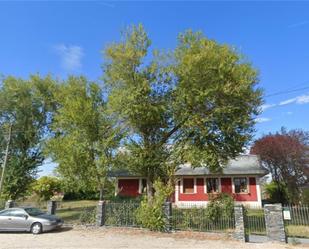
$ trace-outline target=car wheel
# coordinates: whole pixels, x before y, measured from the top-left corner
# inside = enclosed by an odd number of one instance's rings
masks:
[[[34,223],[31,227],[31,233],[36,235],[37,234],[43,233],[42,232],[42,224],[38,223]]]

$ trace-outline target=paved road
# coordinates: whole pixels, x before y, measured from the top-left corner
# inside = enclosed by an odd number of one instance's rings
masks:
[[[112,249],[129,248],[136,249],[141,248],[145,249],[158,248],[188,249],[192,248],[197,249],[207,248],[214,249],[277,249],[298,248],[291,245],[268,243],[264,244],[252,243],[242,243],[230,240],[226,236],[218,238],[218,235],[208,235],[201,233],[185,233],[179,232],[171,234],[152,233],[150,232],[132,229],[119,229],[111,228],[107,229],[85,228],[64,228],[60,231],[38,235],[34,235],[26,233],[0,233],[0,248],[6,249],[15,248],[33,248],[56,249],[83,248],[88,249],[101,248]]]

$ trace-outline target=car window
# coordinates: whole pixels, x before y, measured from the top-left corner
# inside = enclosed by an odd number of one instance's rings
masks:
[[[16,209],[17,210],[11,210],[10,215],[10,216],[17,217],[24,217],[25,215],[24,211]]]
[[[5,210],[1,212],[0,211],[0,216],[10,216],[11,210]]]
[[[35,208],[25,208],[25,211],[31,216],[38,216],[44,214],[44,212],[39,209]]]

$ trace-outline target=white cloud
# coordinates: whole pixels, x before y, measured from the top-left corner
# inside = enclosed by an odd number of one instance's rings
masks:
[[[309,24],[309,21],[307,20],[304,21],[296,23],[294,23],[288,26],[288,28],[295,28],[300,26],[307,25]]]
[[[270,120],[272,119],[264,117],[260,117],[255,119],[256,123],[260,123],[272,121]]]
[[[81,60],[84,55],[82,47],[74,45],[70,45],[60,44],[54,47],[54,48],[56,52],[60,57],[61,61],[61,65],[65,71],[76,71],[81,69],[82,65]]]
[[[305,104],[309,103],[309,95],[300,95],[302,96],[298,96],[294,98],[283,101],[279,103],[280,106],[284,105],[293,104],[291,103],[300,104]]]
[[[261,106],[261,110],[264,111],[268,109],[276,106],[276,104],[265,104]]]
[[[288,115],[292,115],[294,113],[290,111],[289,111],[285,113]]]

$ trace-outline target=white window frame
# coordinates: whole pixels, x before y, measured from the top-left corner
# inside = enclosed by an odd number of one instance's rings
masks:
[[[237,194],[243,195],[246,194],[250,194],[250,188],[249,177],[247,176],[234,176],[236,177],[232,177],[232,193]],[[243,193],[236,193],[235,190],[235,186],[234,179],[237,178],[246,178],[247,184],[247,192]]]
[[[196,177],[193,177],[188,176],[186,177],[182,177],[181,180],[181,184],[180,188],[181,192],[180,190],[181,194],[183,194],[190,195],[198,193],[197,192],[197,190]],[[184,193],[184,186],[183,182],[184,184],[184,179],[191,179],[193,178],[194,182],[193,180],[194,184],[194,189],[193,193]]]
[[[205,194],[209,194],[211,193],[207,193],[207,179],[217,178],[218,180],[218,192],[215,193],[220,193],[222,192],[221,187],[221,177],[217,177],[213,176],[215,177],[205,177],[204,180],[204,192]]]

